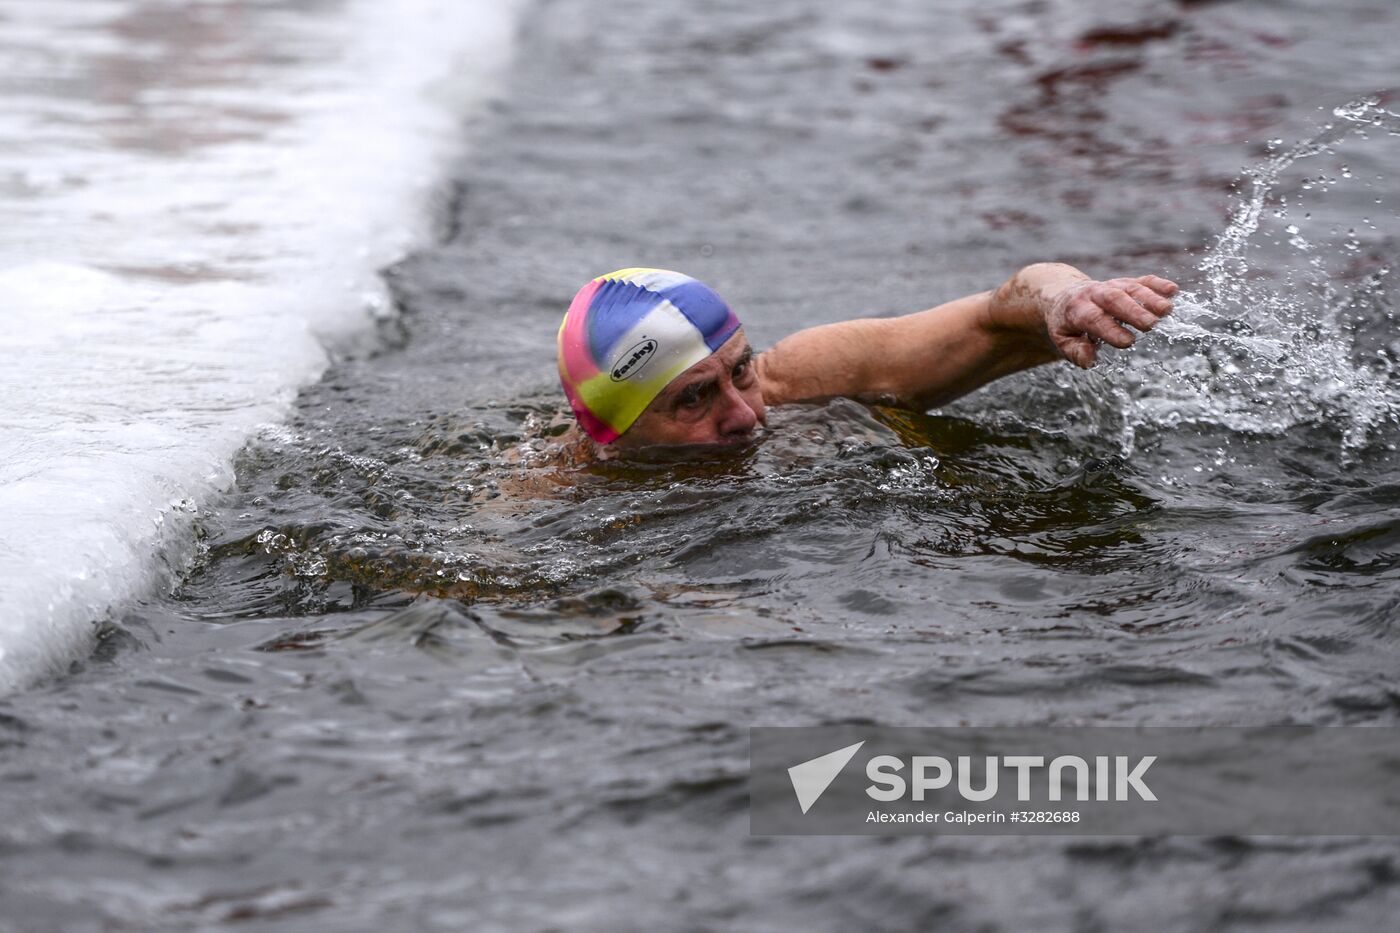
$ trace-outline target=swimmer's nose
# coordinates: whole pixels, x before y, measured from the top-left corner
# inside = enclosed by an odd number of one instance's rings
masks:
[[[733,385],[725,385],[721,400],[724,407],[720,414],[717,426],[719,433],[725,437],[739,437],[751,433],[758,424],[758,415]]]

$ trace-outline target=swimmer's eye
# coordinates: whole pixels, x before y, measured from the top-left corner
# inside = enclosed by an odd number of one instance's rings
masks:
[[[699,387],[691,387],[683,391],[677,398],[677,405],[681,407],[692,407],[698,405],[702,400],[702,395]]]
[[[709,410],[714,394],[714,382],[701,382],[687,387],[679,392],[672,402],[673,416],[682,422],[693,423],[704,417]]]

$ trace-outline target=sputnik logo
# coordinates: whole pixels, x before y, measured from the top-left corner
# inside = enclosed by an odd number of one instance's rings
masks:
[[[803,814],[805,815],[864,744],[862,741],[788,768],[788,773]]]

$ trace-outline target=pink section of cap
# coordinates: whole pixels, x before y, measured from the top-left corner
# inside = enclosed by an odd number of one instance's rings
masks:
[[[564,389],[572,410],[579,424],[592,439],[601,444],[608,444],[620,437],[620,433],[601,420],[588,409],[577,395],[571,385],[565,384]]]
[[[590,353],[587,326],[587,315],[594,296],[603,283],[597,279],[582,287],[572,301],[565,318],[564,325],[560,333],[560,353],[563,366],[561,376],[568,382],[579,384],[599,374],[600,370]]]

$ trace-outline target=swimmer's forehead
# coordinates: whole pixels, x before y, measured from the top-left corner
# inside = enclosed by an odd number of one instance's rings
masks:
[[[716,380],[723,371],[737,366],[752,359],[754,353],[741,328],[709,357],[695,364],[674,379],[661,394],[661,398],[669,398],[692,387]]]

